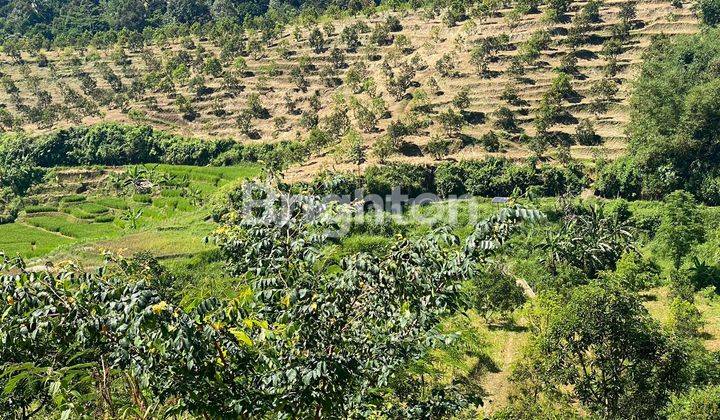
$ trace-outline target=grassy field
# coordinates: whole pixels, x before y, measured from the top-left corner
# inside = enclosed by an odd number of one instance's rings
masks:
[[[202,167],[159,165],[152,170],[189,181],[186,189],[167,188],[150,195],[115,194],[99,187],[81,195],[68,194],[61,198],[58,206],[42,205],[43,196],[31,197],[41,203],[32,207],[32,212],[23,213],[16,223],[0,225],[0,250],[9,255],[19,255],[25,258],[49,257],[52,253],[53,258],[79,259],[91,263],[97,262],[99,254],[106,250],[123,254],[130,254],[140,251],[147,251],[164,258],[189,255],[206,249],[203,239],[212,229],[212,225],[206,220],[208,212],[205,205],[210,197],[221,188],[229,183],[256,176],[260,173],[260,168],[253,165],[230,167]],[[133,225],[127,216],[131,212],[139,214]],[[193,198],[182,196],[191,190],[197,192],[198,196]],[[62,185],[57,192],[62,193]]]
[[[59,247],[71,244],[76,241],[72,238],[68,237],[35,227],[26,225],[21,223],[12,223],[8,224],[0,225],[0,250],[11,256],[16,255],[20,255],[26,258],[32,258],[46,255]]]

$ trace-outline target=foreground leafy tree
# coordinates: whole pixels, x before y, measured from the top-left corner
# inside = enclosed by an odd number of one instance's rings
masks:
[[[294,416],[336,416],[345,417],[364,416],[385,411],[382,401],[388,393],[402,402],[395,406],[399,417],[435,417],[449,414],[448,405],[459,409],[464,404],[452,405],[456,397],[465,404],[472,400],[452,387],[405,389],[395,388],[414,379],[407,366],[420,359],[444,337],[436,328],[443,317],[462,308],[464,300],[462,284],[476,273],[477,267],[489,250],[498,249],[524,220],[539,218],[539,212],[520,209],[508,209],[500,215],[479,224],[463,247],[457,237],[442,228],[416,240],[401,238],[382,256],[358,253],[337,261],[324,259],[320,248],[343,230],[342,220],[347,210],[312,197],[291,197],[269,187],[247,184],[237,191],[225,216],[226,225],[217,232],[217,240],[233,271],[246,274],[256,294],[258,315],[275,332],[267,337],[267,352],[275,362],[262,375],[261,382],[267,387],[274,410]]]
[[[289,201],[291,197],[263,188],[258,189],[246,184],[242,193],[246,198],[240,205],[246,212],[230,212],[225,216],[229,223],[218,234],[219,243],[234,270],[239,273],[247,272],[261,305],[259,314],[277,331],[268,338],[269,351],[276,361],[262,379],[278,411],[297,416],[357,415],[378,409],[383,391],[407,363],[420,357],[437,337],[433,330],[443,314],[458,308],[461,282],[471,274],[473,268],[456,247],[459,239],[442,231],[419,240],[402,240],[396,243],[384,259],[362,253],[351,256],[337,263],[322,260],[319,246],[329,240],[329,228],[339,228],[313,216],[333,209],[312,198]],[[247,214],[252,199],[261,200],[264,205]]]
[[[518,378],[536,375],[543,392],[558,396],[567,395],[578,400],[586,410],[603,418],[652,418],[667,402],[671,393],[684,387],[685,348],[671,337],[664,334],[637,297],[618,288],[595,284],[591,284],[574,289],[568,302],[552,312],[547,328],[540,333],[533,348],[534,356],[524,361],[516,374]]]
[[[252,387],[248,380],[250,343],[244,322],[244,312],[232,303],[222,311],[216,298],[204,301],[193,311],[185,312],[175,304],[171,293],[172,279],[150,258],[144,256],[132,261],[120,261],[109,270],[95,274],[85,274],[72,267],[55,274],[48,273],[32,274],[25,271],[21,262],[5,260],[1,268],[11,272],[0,277],[1,309],[5,317],[0,327],[0,366],[4,372],[0,381],[5,391],[0,401],[3,412],[23,417],[56,410],[69,417],[94,409],[103,415],[114,416],[118,414],[117,389],[125,389],[131,400],[131,410],[140,413],[167,410],[168,414],[176,410],[219,416],[235,415],[252,410],[248,392]],[[182,401],[181,405],[158,408],[155,404],[171,396]]]

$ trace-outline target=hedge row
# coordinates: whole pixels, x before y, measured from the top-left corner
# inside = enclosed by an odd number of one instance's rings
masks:
[[[426,192],[436,194],[441,197],[468,195],[488,197],[530,193],[537,196],[554,196],[568,193],[577,195],[588,182],[581,164],[572,164],[567,167],[544,165],[537,166],[532,163],[519,163],[503,158],[489,157],[480,161],[451,162],[441,164],[435,167],[400,163],[393,163],[382,166],[371,166],[362,176],[349,173],[322,173],[309,183],[295,185],[296,190],[309,190],[313,193],[322,195],[335,194],[352,196],[357,189],[363,189],[365,194],[377,194],[383,196],[390,194],[394,187],[401,187],[402,193],[414,197]]]
[[[112,123],[103,123],[92,126],[82,126],[59,130],[49,134],[35,137],[15,134],[0,135],[0,163],[27,162],[42,167],[89,165],[118,165],[154,163],[197,165],[219,164],[218,166],[243,162],[255,162],[259,160],[267,160],[271,155],[279,153],[288,161],[305,155],[303,146],[298,143],[284,142],[273,144],[260,144],[244,145],[230,139],[213,140],[182,137],[154,130],[148,126],[137,126]]]

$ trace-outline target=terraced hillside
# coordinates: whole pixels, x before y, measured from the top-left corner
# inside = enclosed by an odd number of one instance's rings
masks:
[[[600,149],[611,158],[620,154],[625,146],[624,127],[634,67],[653,36],[696,32],[699,24],[688,3],[607,1],[600,3],[574,2],[559,16],[553,18],[545,5],[507,4],[464,11],[434,10],[384,12],[345,20],[324,20],[286,27],[277,32],[198,34],[145,43],[131,40],[105,49],[47,51],[32,55],[0,56],[0,126],[37,131],[103,120],[141,122],[172,132],[201,137],[231,137],[241,141],[266,142],[284,139],[310,141],[317,146],[311,159],[288,173],[290,177],[302,177],[325,168],[348,169],[385,159],[421,163],[443,158],[470,159],[496,153],[515,158],[547,153],[548,146],[569,145],[573,157],[589,159]],[[346,134],[354,126],[358,135]]]

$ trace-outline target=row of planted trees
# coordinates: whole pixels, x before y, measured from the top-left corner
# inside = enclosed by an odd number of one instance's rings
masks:
[[[199,117],[201,107],[219,118],[232,115],[223,102],[245,89],[243,78],[252,75],[242,55],[263,54],[263,43],[269,43],[275,37],[242,31],[211,35],[211,40],[222,49],[219,58],[189,37],[182,38],[182,50],[158,61],[147,49],[141,55],[147,72],[143,78],[132,66],[123,46],[119,46],[111,55],[127,82],[107,62],[95,60],[92,73],[83,68],[79,57],[72,58],[73,72],[86,96],[66,83],[62,83],[60,89],[66,104],[58,114],[51,105],[52,97],[40,91],[37,108],[25,108],[16,94],[17,107],[35,112],[25,115],[26,119],[49,126],[60,118],[69,117],[77,121],[88,115],[99,115],[99,107],[120,108],[134,119],[143,120],[147,115],[137,107],[131,107],[132,101],[141,101],[150,112],[163,113],[170,111],[153,94],[167,93],[170,107],[189,122]],[[376,100],[383,98],[367,71],[365,60],[358,60],[349,67],[344,53],[353,53],[362,43],[360,35],[367,33],[366,54],[369,60],[378,60],[377,47],[395,43],[401,58],[414,50],[406,35],[393,33],[403,28],[398,18],[391,15],[371,28],[362,22],[338,30],[331,24],[320,26],[308,24],[307,45],[317,53],[325,53],[332,38],[337,38],[337,45],[329,51],[329,65],[318,71],[310,57],[304,56],[288,71],[274,62],[264,68],[248,101],[254,105],[240,111],[234,119],[241,133],[255,139],[261,135],[253,120],[270,118],[270,114],[254,110],[264,108],[258,97],[271,91],[266,78],[287,74],[296,86],[293,92],[286,92],[285,101],[291,115],[301,115],[300,124],[309,129],[317,127],[318,106],[313,105],[313,98],[297,98],[296,92],[306,93],[314,77],[319,75],[326,88],[334,88],[343,83],[340,72],[347,67],[344,82],[356,93],[366,93]],[[575,100],[579,96],[570,88],[569,80],[577,69],[574,49],[566,55],[572,59],[560,67],[559,83],[567,89],[556,93],[554,87],[544,96],[534,116],[538,137],[524,136],[518,124],[518,114],[526,113],[526,102],[519,97],[516,83],[521,83],[524,67],[534,65],[542,50],[548,48],[550,37],[548,31],[538,31],[519,47],[520,53],[513,59],[509,71],[519,79],[507,85],[502,99],[507,102],[493,113],[493,128],[501,131],[501,137],[526,143],[537,154],[542,154],[549,144],[566,144],[574,140],[567,136],[558,140],[547,128],[570,118],[562,100]],[[438,114],[436,118],[442,132],[429,144],[428,153],[439,158],[455,150],[462,127],[472,118],[473,113],[465,114],[472,97],[461,91],[453,101],[453,108]],[[407,98],[416,73],[428,67],[417,54],[405,61],[389,52],[382,65],[386,90],[396,101]],[[498,53],[514,47],[506,35],[479,39],[472,51],[471,60],[481,74],[489,75],[488,64],[502,58]],[[585,35],[599,19],[600,3],[592,2],[584,7],[574,20],[574,42],[582,44]],[[379,120],[387,116],[388,112],[357,108],[355,112],[361,132],[374,132]],[[604,79],[591,89],[597,100],[592,109],[607,108],[616,90],[612,81]],[[440,77],[459,77],[454,54],[446,54],[434,64]],[[414,89],[412,94],[418,112],[433,112],[426,90]],[[275,134],[289,130],[288,116],[276,116],[273,120]],[[633,3],[623,6],[622,25],[629,27],[634,14]],[[276,48],[283,59],[288,59],[295,53],[283,39]],[[490,137],[479,140],[489,151],[499,151],[499,142]],[[581,144],[596,144],[600,139],[591,132],[588,136],[577,135]],[[4,115],[7,127],[18,126],[22,121],[5,111]],[[217,88],[208,86],[207,79],[219,79],[223,95],[212,95]],[[435,95],[441,94],[437,79],[431,77],[427,87]],[[11,79],[5,78],[8,94],[19,91]],[[383,138],[378,146],[382,160],[387,150],[387,139]],[[301,111],[296,105],[307,99],[311,109]],[[296,42],[306,42],[297,26],[294,35]],[[583,129],[592,128],[589,121],[583,121]],[[609,53],[616,57],[619,50],[615,48]],[[515,106],[522,108],[516,112],[510,109]],[[108,86],[100,89],[98,81]],[[210,106],[204,103],[212,97]]]

